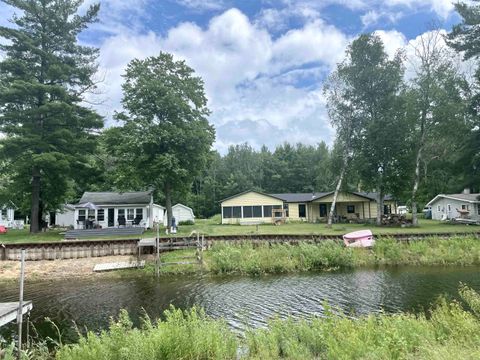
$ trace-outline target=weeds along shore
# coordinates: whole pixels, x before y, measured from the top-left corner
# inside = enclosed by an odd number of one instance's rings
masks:
[[[233,332],[222,319],[213,319],[205,315],[203,310],[196,308],[182,311],[173,307],[165,312],[162,320],[153,321],[146,317],[141,328],[134,328],[126,311],[122,311],[117,319],[111,321],[109,329],[98,333],[90,332],[80,336],[78,343],[63,345],[59,341],[54,348],[48,349],[46,341],[36,341],[23,359],[87,360],[108,359],[184,359],[342,359],[480,359],[480,294],[461,284],[459,292],[462,302],[448,301],[441,297],[428,312],[421,314],[402,313],[391,315],[381,313],[357,318],[344,315],[326,305],[324,316],[296,320],[292,318],[271,320],[266,328],[247,330],[243,338]],[[6,359],[13,359],[13,345],[6,349]]]
[[[216,243],[207,251],[203,252],[203,260],[204,264],[200,271],[196,265],[165,266],[160,270],[164,274],[187,273],[203,271],[215,274],[229,274],[252,275],[288,273],[293,272],[324,271],[353,268],[383,266],[410,265],[437,266],[463,266],[480,265],[480,239],[473,236],[463,236],[444,239],[434,237],[410,242],[402,242],[389,238],[379,238],[372,249],[347,248],[337,241],[326,241],[315,244],[304,242],[295,245],[283,244],[254,243],[247,241],[237,244],[222,242]],[[162,259],[167,262],[174,262],[188,254],[188,251],[176,251],[162,255]],[[152,267],[148,266],[146,271],[153,271]]]

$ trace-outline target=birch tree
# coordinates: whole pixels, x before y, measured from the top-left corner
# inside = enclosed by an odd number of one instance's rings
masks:
[[[410,85],[411,94],[410,98],[413,102],[411,109],[411,115],[413,119],[413,130],[412,135],[415,163],[411,198],[412,218],[414,227],[418,225],[418,202],[417,195],[421,180],[422,168],[426,168],[428,161],[442,153],[442,149],[431,150],[436,148],[435,143],[448,144],[448,139],[454,139],[451,135],[456,133],[458,129],[464,126],[463,122],[465,111],[465,99],[462,94],[468,87],[466,82],[457,70],[458,66],[453,60],[456,56],[445,45],[444,39],[439,29],[423,34],[416,43],[412,44],[413,55],[408,59],[415,74]],[[447,150],[452,147],[447,145],[443,148]]]

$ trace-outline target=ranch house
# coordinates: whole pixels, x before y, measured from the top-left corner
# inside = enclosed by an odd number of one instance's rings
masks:
[[[281,217],[286,221],[326,222],[332,204],[334,192],[298,193],[270,194],[254,191],[247,191],[242,193],[232,196],[221,201],[222,224],[239,224],[272,223]],[[334,218],[338,221],[362,221],[377,218],[377,193],[344,192],[338,194]],[[397,213],[397,204],[388,194],[384,199],[384,214]]]

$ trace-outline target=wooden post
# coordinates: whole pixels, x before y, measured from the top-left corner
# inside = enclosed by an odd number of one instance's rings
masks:
[[[17,355],[17,359],[19,360],[21,359],[22,337],[22,333],[23,311],[23,298],[24,278],[25,256],[25,249],[21,249],[21,263],[20,286],[20,290],[19,305],[17,318],[18,330],[18,336]]]
[[[160,258],[159,253],[160,253],[159,244],[160,246],[159,235],[159,224],[157,221],[157,230],[156,243],[155,241],[156,247],[156,262],[155,260],[156,268],[156,276],[159,277]]]

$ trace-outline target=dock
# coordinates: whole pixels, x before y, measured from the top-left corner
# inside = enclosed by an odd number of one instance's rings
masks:
[[[5,303],[0,303],[0,327],[5,325],[17,319],[19,303],[17,302],[7,302]],[[33,309],[33,305],[32,301],[25,301],[23,304],[22,315],[26,314]]]
[[[95,272],[110,271],[123,269],[142,268],[146,265],[144,260],[141,261],[123,262],[106,263],[96,264],[94,267],[93,271]]]

